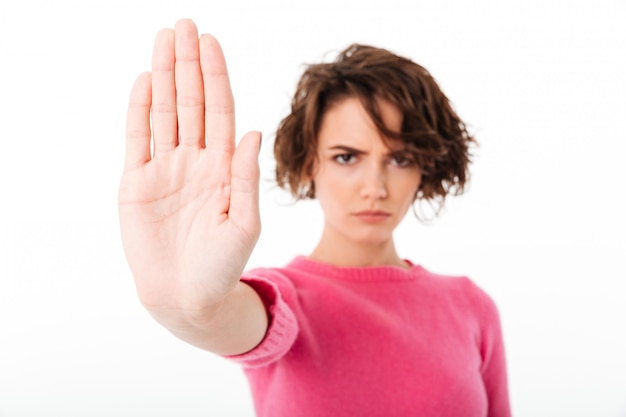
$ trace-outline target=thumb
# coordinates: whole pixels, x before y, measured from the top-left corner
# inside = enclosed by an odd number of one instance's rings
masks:
[[[234,153],[231,165],[231,191],[229,213],[229,217],[238,224],[244,227],[258,227],[260,232],[259,197],[259,186],[260,172],[258,160],[262,136],[261,132],[252,131],[246,134],[241,140]]]

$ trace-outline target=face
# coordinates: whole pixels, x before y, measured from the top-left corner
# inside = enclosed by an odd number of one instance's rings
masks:
[[[347,98],[335,104],[327,110],[322,119],[318,139],[318,158],[313,177],[316,196],[324,212],[325,218],[324,233],[338,243],[379,244],[391,241],[393,231],[404,217],[412,203],[421,179],[420,170],[406,151],[404,143],[397,141],[384,141],[375,125],[357,98]],[[393,104],[380,100],[379,105],[383,120],[389,129],[400,132],[403,115]]]

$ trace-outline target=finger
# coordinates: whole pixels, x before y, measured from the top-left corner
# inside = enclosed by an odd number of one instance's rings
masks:
[[[178,136],[179,144],[197,146],[204,146],[204,99],[203,82],[200,67],[199,45],[197,28],[192,20],[180,20],[175,26],[175,55],[176,61],[175,66],[176,100],[178,119]]]
[[[212,35],[203,35],[200,39],[200,61],[204,84],[206,146],[210,151],[223,152],[232,156],[235,146],[235,121],[234,102],[224,56],[218,41]]]
[[[229,216],[235,223],[246,227],[247,230],[255,230],[253,226],[260,227],[259,204],[259,183],[260,173],[258,159],[261,141],[261,132],[248,132],[241,140],[234,153],[231,168],[231,192],[229,212]]]
[[[151,137],[150,120],[151,96],[151,74],[147,72],[140,75],[136,80],[131,90],[127,113],[126,130],[126,141],[125,170],[130,170],[142,165],[150,160],[150,141]]]
[[[174,44],[174,31],[170,29],[163,29],[157,34],[152,61],[152,111],[154,146],[155,156],[169,151],[176,147],[178,141],[177,136],[176,92],[174,71],[175,67]]]

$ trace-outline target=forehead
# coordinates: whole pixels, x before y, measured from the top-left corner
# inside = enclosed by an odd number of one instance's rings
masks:
[[[339,144],[365,145],[375,139],[382,142],[384,138],[369,114],[359,99],[355,97],[349,97],[332,104],[324,113],[322,117],[318,137],[319,146],[324,147]],[[397,132],[401,131],[403,116],[399,109],[388,101],[377,98],[376,103],[382,119],[387,128]],[[387,139],[383,142],[390,144],[396,142],[401,146],[401,142]]]

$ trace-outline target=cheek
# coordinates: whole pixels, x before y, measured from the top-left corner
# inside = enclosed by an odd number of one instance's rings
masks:
[[[316,189],[318,189],[326,195],[331,195],[340,196],[344,194],[353,186],[355,174],[354,170],[346,169],[346,167],[339,167],[328,164],[324,164],[317,173],[314,178]]]
[[[404,196],[408,200],[412,202],[416,193],[421,182],[420,180],[421,176],[417,173],[413,173],[405,172],[398,175],[390,182],[393,186],[394,190],[398,196]]]
[[[318,188],[318,183],[316,183],[316,196],[320,203],[324,207],[329,207],[338,205],[342,204],[342,201],[346,199],[347,193],[346,187],[338,181],[333,182],[326,182],[320,183]]]
[[[354,198],[354,186],[347,180],[346,175],[340,176],[335,175],[327,170],[318,174],[315,179],[316,197],[320,206],[327,216],[331,216],[339,212],[344,210],[351,205],[351,203]]]

